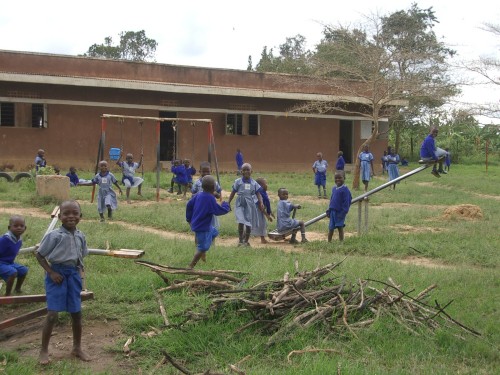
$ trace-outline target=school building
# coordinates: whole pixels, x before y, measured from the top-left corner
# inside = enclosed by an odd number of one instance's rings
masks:
[[[0,50],[0,164],[13,164],[16,171],[25,171],[32,165],[38,149],[44,148],[48,165],[59,165],[64,172],[71,164],[80,170],[93,170],[96,164],[103,114],[158,118],[186,118],[190,121],[162,121],[158,128],[155,119],[110,118],[106,120],[105,153],[111,148],[122,148],[125,153],[132,152],[137,160],[143,151],[145,170],[155,170],[158,156],[164,167],[169,168],[172,158],[190,159],[196,168],[208,158],[208,127],[206,122],[197,122],[196,118],[212,120],[216,154],[220,171],[235,171],[235,149],[241,149],[245,162],[251,163],[254,171],[309,171],[320,150],[333,170],[339,149],[343,151],[348,164],[355,160],[358,148],[371,133],[372,122],[364,118],[344,113],[315,114],[293,113],[292,108],[308,101],[331,100],[335,95],[329,87],[320,84],[292,83],[287,75],[236,70],[100,59],[72,56]],[[387,137],[383,133],[370,148],[377,161],[387,146]],[[387,130],[387,123],[382,123],[380,132]],[[356,106],[358,101],[354,97],[351,105]]]

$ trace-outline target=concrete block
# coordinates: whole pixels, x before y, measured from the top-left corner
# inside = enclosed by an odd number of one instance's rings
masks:
[[[37,195],[42,196],[53,196],[61,202],[70,198],[70,182],[68,176],[52,175],[37,175],[36,178],[36,187]]]

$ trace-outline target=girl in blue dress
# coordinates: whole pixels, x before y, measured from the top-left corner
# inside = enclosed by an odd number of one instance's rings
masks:
[[[118,204],[116,194],[111,185],[115,185],[119,191],[120,195],[122,194],[122,190],[118,184],[116,177],[109,171],[107,162],[102,160],[99,164],[100,172],[94,176],[90,183],[79,184],[85,186],[98,185],[99,189],[97,197],[97,206],[101,222],[104,222],[104,211],[107,209],[109,219],[112,219],[112,211],[117,209]]]
[[[251,178],[252,168],[249,163],[244,163],[242,166],[241,173],[242,177],[235,180],[228,201],[229,205],[236,194],[237,196],[235,206],[235,217],[238,224],[239,241],[238,246],[250,247],[249,240],[252,228],[258,226],[259,221],[257,208],[262,211],[265,209],[263,204],[262,197],[259,191],[261,188],[257,182]]]
[[[387,172],[388,170],[389,181],[391,181],[399,177],[399,175],[400,177],[398,164],[400,163],[400,158],[398,154],[396,154],[394,149],[391,149],[391,153],[387,155]],[[393,183],[393,190],[395,190],[396,186],[396,182],[394,185]]]
[[[365,145],[363,148],[363,152],[357,157],[360,159],[360,171],[361,179],[365,187],[365,192],[369,191],[368,190],[368,186],[370,179],[374,174],[373,159],[374,159],[373,155],[369,150],[369,146]]]

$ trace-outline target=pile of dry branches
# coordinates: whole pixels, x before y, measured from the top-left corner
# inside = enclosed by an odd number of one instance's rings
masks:
[[[149,267],[170,285],[157,291],[161,292],[183,288],[211,291],[212,301],[210,309],[211,313],[228,311],[250,316],[251,320],[236,331],[241,332],[251,327],[260,329],[264,332],[272,334],[268,341],[269,345],[286,338],[298,328],[307,328],[320,323],[329,330],[346,330],[356,337],[356,329],[368,326],[374,322],[380,315],[391,316],[405,328],[417,335],[419,326],[434,330],[440,327],[457,327],[475,335],[481,335],[452,318],[445,310],[453,301],[441,306],[436,300],[432,306],[427,301],[430,293],[437,285],[431,285],[416,295],[413,290],[405,291],[391,279],[386,282],[368,279],[355,282],[348,282],[345,277],[340,277],[332,272],[343,262],[326,265],[310,271],[299,271],[297,262],[293,278],[287,272],[282,280],[261,282],[250,288],[241,288],[246,279],[234,276],[237,271],[206,271],[174,268],[141,261],[136,262]],[[189,311],[185,312],[188,321],[206,319],[213,314]],[[194,279],[169,281],[162,273],[196,275]]]

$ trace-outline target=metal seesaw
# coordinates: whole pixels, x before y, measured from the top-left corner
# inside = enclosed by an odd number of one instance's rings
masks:
[[[422,160],[418,163],[423,165],[393,180],[387,182],[357,197],[352,200],[351,205],[367,198],[367,197],[392,185],[422,171],[433,165],[434,161],[427,163]],[[268,233],[268,237],[272,240],[277,241],[283,240],[288,236],[299,230],[300,228],[298,225],[297,227],[281,232],[275,230]],[[326,212],[316,217],[305,222],[304,225],[306,227],[319,221],[327,217]]]

